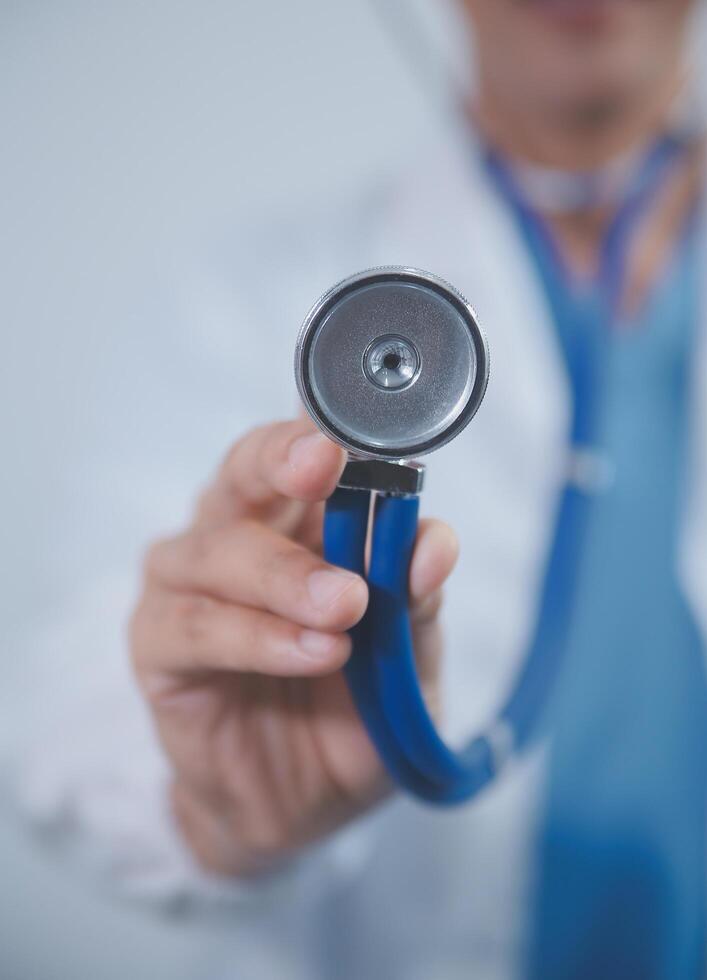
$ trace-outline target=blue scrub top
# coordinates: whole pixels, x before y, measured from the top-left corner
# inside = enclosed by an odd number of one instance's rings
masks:
[[[615,475],[610,487],[592,501],[576,571],[563,664],[547,717],[553,733],[545,817],[539,848],[538,888],[529,975],[540,980],[595,978],[698,978],[704,966],[705,926],[707,702],[702,642],[679,585],[676,566],[688,436],[690,367],[698,296],[698,249],[692,221],[639,312],[628,319],[617,308],[626,252],[637,216],[669,167],[672,148],[661,147],[647,162],[632,199],[627,202],[607,235],[598,276],[589,283],[574,283],[547,228],[521,199],[498,158],[490,163],[512,207],[543,282],[577,403],[592,404],[591,441],[610,461]]]

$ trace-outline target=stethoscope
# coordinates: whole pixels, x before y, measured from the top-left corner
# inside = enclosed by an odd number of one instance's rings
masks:
[[[546,642],[542,625],[514,688],[494,722],[459,752],[450,748],[439,734],[425,704],[416,672],[408,607],[408,574],[415,538],[425,466],[411,460],[435,450],[457,436],[473,418],[483,400],[489,376],[489,351],[474,310],[454,287],[434,275],[407,267],[382,267],[357,274],[335,285],[311,308],[300,331],[295,354],[296,381],[306,409],[322,431],[349,451],[349,458],[336,491],[325,504],[324,553],[326,560],[366,577],[371,598],[364,618],[352,631],[353,648],[344,672],[356,707],[372,741],[394,782],[417,797],[434,804],[465,802],[486,786],[527,738],[546,696],[558,644]],[[554,603],[563,604],[564,552],[573,549],[578,528],[575,494],[568,492],[565,507],[562,553],[551,559],[545,586]],[[556,632],[563,616],[547,617],[548,627]],[[370,534],[370,558],[366,568],[366,545]]]
[[[350,453],[337,489],[326,503],[324,522],[324,558],[367,578],[370,602],[363,620],[352,630],[353,649],[344,671],[357,710],[392,779],[413,795],[431,803],[450,804],[468,801],[497,775],[512,756],[532,742],[562,666],[583,543],[593,498],[612,482],[611,467],[596,446],[608,338],[604,330],[558,331],[573,397],[566,479],[558,497],[554,535],[546,558],[534,629],[525,662],[494,721],[458,752],[449,747],[440,736],[425,704],[416,673],[407,598],[408,572],[415,540],[424,466],[414,460],[441,447],[460,434],[481,406],[489,378],[489,351],[475,311],[453,286],[436,276],[408,267],[383,267],[356,274],[335,285],[312,307],[301,328],[295,352],[295,379],[305,407],[320,429]],[[655,184],[678,151],[670,142],[648,156],[637,192],[607,244],[607,284],[612,294],[612,267],[619,264],[623,241]],[[539,252],[541,230],[519,200],[515,210],[531,250]],[[497,180],[506,185],[509,180],[498,161],[490,161]],[[366,547],[370,536],[370,558],[366,566]],[[512,198],[510,184],[503,191]]]

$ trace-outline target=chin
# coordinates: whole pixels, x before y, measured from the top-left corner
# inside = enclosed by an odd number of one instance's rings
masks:
[[[538,0],[524,0],[523,13],[528,50],[524,71],[535,75],[537,93],[548,105],[591,118],[615,111],[642,98],[644,93],[654,87],[657,80],[673,75],[682,58],[685,16],[691,4],[684,0]]]
[[[556,60],[554,65],[539,66],[539,87],[543,89],[548,107],[588,122],[594,119],[600,121],[608,116],[622,112],[625,108],[643,99],[646,91],[651,90],[657,81],[669,72],[679,56],[679,44],[672,49],[664,47],[651,51],[652,57],[646,57],[646,50],[632,38],[622,38],[594,46],[592,50],[575,52],[566,59]]]
[[[547,113],[576,125],[600,123],[644,101],[648,112],[676,84],[684,68],[683,45],[686,25],[695,0],[464,0],[475,30],[480,66],[489,86],[529,119]]]

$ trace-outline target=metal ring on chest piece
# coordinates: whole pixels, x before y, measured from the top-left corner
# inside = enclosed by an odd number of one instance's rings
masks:
[[[488,375],[488,351],[474,311],[452,286],[435,276],[408,267],[384,267],[356,274],[332,287],[311,309],[300,331],[295,354],[295,371],[298,389],[308,411],[323,430],[353,454],[395,460],[424,455],[450,441],[469,423],[484,396]]]

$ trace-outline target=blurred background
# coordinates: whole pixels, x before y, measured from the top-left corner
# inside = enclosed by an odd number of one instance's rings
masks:
[[[227,418],[216,418],[209,432],[191,431],[183,405],[166,405],[161,433],[144,468],[144,480],[112,488],[119,504],[107,514],[98,484],[139,426],[143,393],[175,381],[139,376],[140,353],[168,336],[173,322],[209,305],[191,284],[213,248],[255,215],[304,204],[350,200],[366,184],[397,166],[439,119],[439,94],[456,59],[449,10],[444,3],[403,1],[429,35],[422,50],[413,31],[402,40],[418,71],[391,41],[390,23],[405,31],[417,22],[398,17],[399,4],[213,0],[89,2],[85,0],[5,0],[0,6],[1,219],[0,262],[3,553],[0,730],[11,731],[30,691],[40,684],[52,652],[27,640],[84,586],[94,569],[131,562],[152,529],[139,520],[151,490],[150,470],[178,468],[180,439],[200,445],[204,476],[233,435]],[[21,830],[3,801],[0,828],[0,975],[3,980],[193,977],[222,957],[223,934],[198,923],[172,922],[97,896],[84,879],[58,865]],[[165,521],[175,518],[185,502],[164,500]]]

